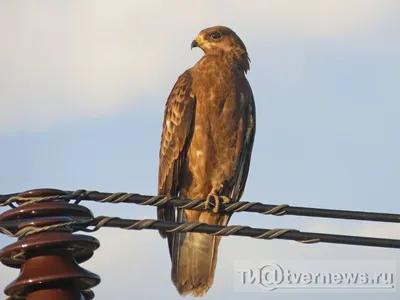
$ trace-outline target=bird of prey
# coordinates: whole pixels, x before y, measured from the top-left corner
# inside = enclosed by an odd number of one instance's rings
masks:
[[[208,208],[211,197],[224,202],[238,202],[244,191],[248,175],[256,127],[256,112],[252,90],[245,76],[249,68],[250,61],[245,45],[234,31],[224,26],[216,26],[202,30],[191,44],[191,48],[198,47],[203,50],[204,55],[195,65],[184,72],[177,80],[166,102],[159,156],[158,195],[188,199],[207,199]],[[180,295],[203,296],[213,284],[216,265],[218,248],[221,237],[200,233],[176,233],[160,231],[162,237],[167,237],[172,264],[171,278]],[[158,219],[176,222],[199,222],[215,225],[227,225],[231,216],[227,213],[218,213],[215,207],[204,211],[170,208],[157,208]]]

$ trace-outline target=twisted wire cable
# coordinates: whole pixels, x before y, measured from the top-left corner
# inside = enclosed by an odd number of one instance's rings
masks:
[[[57,229],[64,227],[75,231],[94,232],[104,227],[120,228],[127,230],[142,230],[146,229],[157,230],[163,230],[174,233],[196,232],[222,236],[237,236],[248,237],[267,240],[276,239],[290,240],[308,244],[317,242],[363,246],[368,246],[390,248],[400,248],[400,240],[391,239],[330,234],[309,232],[303,232],[293,229],[279,228],[275,229],[255,228],[248,226],[235,225],[225,226],[211,225],[193,222],[179,223],[150,219],[137,220],[133,219],[123,219],[116,217],[99,216],[95,218],[79,217],[74,218],[74,221],[61,224],[57,224]],[[54,225],[42,227],[31,227],[24,232],[16,231],[18,221],[6,221],[0,223],[0,232],[12,237],[18,237],[48,230],[55,230]]]
[[[14,207],[13,203],[17,202],[21,205],[51,201],[70,201],[75,200],[75,205],[84,200],[87,201],[93,201],[103,203],[132,203],[140,205],[148,205],[160,207],[163,206],[170,207],[174,206],[178,208],[198,210],[204,210],[206,199],[193,200],[174,197],[168,198],[162,195],[154,196],[150,196],[133,193],[124,193],[120,192],[114,193],[105,193],[81,189],[73,191],[66,191],[66,195],[30,198],[20,197],[16,194],[0,195],[0,206],[10,206]],[[251,202],[241,201],[239,202],[225,204],[220,202],[219,208],[219,212],[228,212],[232,213],[243,212],[258,213],[266,215],[273,215],[277,216],[292,215],[310,217],[360,220],[367,221],[400,223],[400,214],[370,212],[343,210],[300,207],[290,206],[287,204],[265,204],[257,202]],[[215,208],[215,201],[211,200],[210,206]]]

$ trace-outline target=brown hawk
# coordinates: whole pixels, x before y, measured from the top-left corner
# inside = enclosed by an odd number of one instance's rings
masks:
[[[256,127],[255,104],[251,88],[245,76],[248,70],[250,61],[245,45],[235,32],[225,26],[215,26],[201,31],[190,46],[202,48],[204,55],[192,68],[187,70],[179,77],[170,94],[166,103],[159,157],[158,195],[177,196],[186,199],[203,199],[212,196],[225,201],[237,202],[241,198],[247,181]],[[167,237],[172,264],[172,280],[181,295],[203,296],[213,284],[216,264],[218,247],[221,237],[198,233],[168,233],[160,231],[161,236]],[[232,214],[218,213],[214,210],[199,211],[170,208],[158,208],[158,219],[179,222],[199,222],[215,225],[227,225]]]

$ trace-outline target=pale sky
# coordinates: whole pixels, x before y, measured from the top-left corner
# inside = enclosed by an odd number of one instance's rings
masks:
[[[234,29],[247,46],[251,60],[251,68],[248,77],[255,96],[258,123],[251,169],[243,200],[276,204],[384,212],[399,212],[400,148],[400,86],[400,3],[395,0],[317,0],[203,1],[70,1],[53,0],[21,1],[0,1],[0,167],[0,194],[42,187],[72,190],[81,188],[109,192],[156,193],[159,143],[165,101],[178,76],[195,63],[203,55],[199,49],[190,50],[190,43],[201,29],[214,25],[224,25]],[[265,241],[239,237],[225,237],[221,243],[214,285],[203,299],[290,299],[337,299],[337,292],[342,299],[398,299],[400,292],[326,291],[259,292],[239,293],[234,290],[235,262],[249,259],[254,263],[270,260],[285,262],[289,259],[326,261],[328,265],[337,260],[400,261],[400,250],[324,244],[305,245],[288,241]],[[94,290],[98,300],[111,298],[181,299],[170,280],[170,262],[166,242],[154,231],[137,232],[114,229],[103,229],[93,235],[99,238],[101,247],[89,261],[82,266],[100,275],[103,281]],[[294,228],[305,231],[398,238],[399,225],[338,220],[313,219],[290,216],[278,217],[241,213],[233,216],[230,224],[270,228]],[[122,204],[114,205],[83,202],[96,214],[136,219],[156,217],[156,208]],[[1,290],[18,275],[16,271],[0,266],[0,286]],[[12,240],[0,235],[0,248]]]

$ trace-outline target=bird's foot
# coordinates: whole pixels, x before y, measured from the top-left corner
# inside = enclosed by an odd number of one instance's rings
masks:
[[[210,202],[213,197],[215,204],[215,205],[212,209],[212,210],[214,213],[218,213],[219,211],[220,202],[223,202],[221,203],[226,204],[230,202],[230,199],[226,196],[220,196],[214,193],[210,193],[207,197],[205,203],[205,208],[206,210],[210,210]]]

